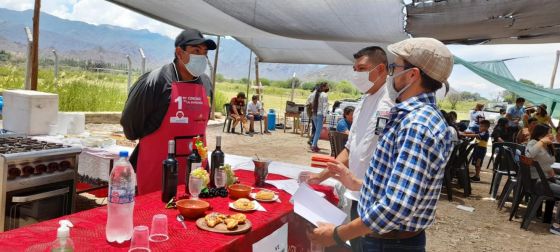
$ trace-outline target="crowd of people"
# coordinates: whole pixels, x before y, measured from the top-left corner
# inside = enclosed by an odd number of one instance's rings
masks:
[[[502,109],[490,134],[490,121],[486,119],[484,112],[484,104],[478,103],[470,114],[470,120],[467,128],[457,121],[456,113],[452,111],[448,113],[442,111],[446,117],[449,124],[457,136],[456,141],[463,138],[475,138],[477,143],[472,155],[472,163],[475,167],[475,174],[471,177],[471,181],[476,182],[480,182],[480,174],[482,163],[487,152],[488,141],[492,138],[492,143],[514,143],[519,144],[525,147],[525,153],[521,153],[539,163],[545,173],[551,188],[554,194],[560,196],[560,181],[555,179],[556,174],[551,166],[557,161],[557,154],[553,144],[560,143],[560,123],[557,128],[552,121],[551,117],[547,112],[547,107],[544,103],[537,106],[525,106],[525,99],[521,97],[516,99],[516,104],[506,110]],[[555,219],[558,221],[551,226],[550,231],[552,233],[560,235],[560,212]],[[534,179],[538,179],[537,171],[532,167],[530,176]]]

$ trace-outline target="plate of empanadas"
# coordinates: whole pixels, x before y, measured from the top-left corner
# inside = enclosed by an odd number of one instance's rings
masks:
[[[266,190],[261,190],[255,193],[250,193],[250,197],[257,200],[257,201],[266,202],[273,202],[278,200],[278,196],[274,191],[268,190],[264,189]]]
[[[229,207],[235,210],[244,212],[248,212],[253,211],[257,209],[257,202],[244,198],[240,198],[234,202],[229,203]]]
[[[196,221],[196,225],[201,229],[213,232],[227,234],[238,234],[247,232],[251,228],[252,224],[247,218],[245,214],[239,213],[228,215],[216,212],[212,212],[204,217],[200,218]]]

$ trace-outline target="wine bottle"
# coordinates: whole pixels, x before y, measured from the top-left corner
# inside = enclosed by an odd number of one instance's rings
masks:
[[[163,162],[162,185],[162,201],[167,204],[172,198],[176,196],[177,191],[178,177],[178,163],[175,157],[175,140],[169,140],[168,145],[168,157]]]
[[[211,157],[210,179],[210,185],[211,187],[215,187],[215,183],[214,176],[215,178],[215,173],[219,168],[219,167],[224,165],[224,154],[221,149],[221,136],[216,136],[216,147],[214,151],[212,152]]]
[[[193,141],[193,146],[192,153],[188,156],[187,161],[185,187],[185,192],[186,192],[190,191],[188,189],[190,173],[194,170],[202,166],[202,159],[198,152],[198,150],[194,144],[194,142]]]

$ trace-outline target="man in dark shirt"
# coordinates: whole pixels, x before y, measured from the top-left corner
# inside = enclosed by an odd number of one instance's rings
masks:
[[[202,84],[200,77],[203,73],[204,69],[200,67],[192,67],[189,71],[186,65],[192,65],[191,58],[196,58],[200,56],[206,57],[208,50],[215,50],[216,46],[215,42],[209,39],[205,39],[199,31],[194,29],[186,29],[178,35],[175,41],[175,58],[172,62],[150,72],[143,74],[131,88],[122,115],[120,123],[123,127],[124,133],[127,139],[134,140],[140,139],[156,131],[160,126],[169,106],[171,94],[171,83],[179,81],[185,82]],[[138,144],[130,157],[130,161],[135,168],[140,146]],[[208,89],[207,94],[212,93]],[[203,64],[196,64],[200,66]]]
[[[241,133],[245,134],[249,134],[249,125],[248,125],[246,116],[245,111],[246,108],[245,105],[246,96],[244,92],[239,92],[236,97],[233,97],[230,101],[230,113],[231,115],[234,119],[231,130],[232,133],[235,133],[235,129],[238,123],[242,122],[242,127],[244,128],[244,132]]]

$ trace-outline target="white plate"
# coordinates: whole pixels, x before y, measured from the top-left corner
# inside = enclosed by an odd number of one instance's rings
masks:
[[[259,204],[255,201],[252,201],[254,206],[253,209],[243,210],[245,209],[240,209],[235,207],[233,202],[231,202],[229,203],[229,207],[237,211],[244,212],[249,212],[257,210],[257,204]]]
[[[275,193],[275,195],[272,199],[268,200],[257,199],[256,197],[256,193],[250,193],[250,197],[258,201],[265,202],[274,202],[278,200],[279,196]]]

